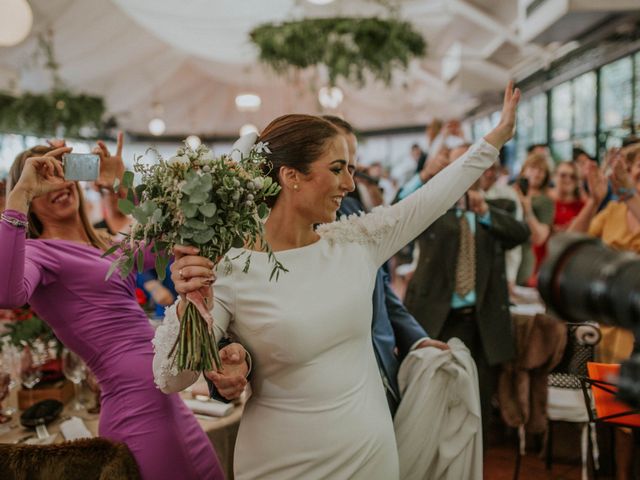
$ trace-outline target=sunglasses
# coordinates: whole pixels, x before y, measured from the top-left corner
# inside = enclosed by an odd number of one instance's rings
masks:
[[[564,173],[559,173],[556,175],[560,178],[570,178],[574,180],[577,180],[577,176],[573,174],[562,172]]]

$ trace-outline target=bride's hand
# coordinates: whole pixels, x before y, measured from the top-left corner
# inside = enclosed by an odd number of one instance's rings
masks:
[[[171,273],[171,277],[174,283],[176,291],[180,296],[181,300],[178,306],[178,312],[180,316],[185,308],[186,295],[193,292],[199,292],[209,302],[212,297],[212,289],[211,287],[215,280],[215,275],[213,270],[214,264],[208,259],[197,255],[199,250],[195,247],[179,245],[174,248],[175,262],[170,266]]]
[[[505,89],[504,95],[503,106],[500,119],[498,125],[485,136],[485,140],[499,150],[503,145],[513,137],[515,130],[517,107],[520,97],[520,90],[514,87],[513,81],[509,81]]]

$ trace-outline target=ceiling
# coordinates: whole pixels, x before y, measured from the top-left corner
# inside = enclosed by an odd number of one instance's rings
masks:
[[[312,82],[322,83],[322,73],[308,71],[288,78],[279,77],[257,63],[257,52],[248,40],[248,32],[259,23],[315,16],[352,15],[387,15],[379,0],[337,0],[330,5],[320,6],[301,0],[29,0],[34,16],[34,27],[28,39],[14,47],[0,49],[0,88],[43,91],[51,85],[41,59],[35,58],[38,34],[51,30],[61,76],[65,83],[76,90],[103,95],[109,112],[116,117],[120,126],[134,134],[147,134],[148,122],[157,115],[166,122],[166,135],[178,136],[193,134],[209,137],[235,136],[242,124],[251,123],[260,128],[280,114],[294,112],[321,113],[316,91],[311,88]],[[340,113],[360,130],[377,130],[425,124],[433,117],[456,118],[473,108],[485,92],[498,92],[513,73],[524,64],[547,58],[551,49],[522,41],[516,33],[518,10],[516,0],[397,0],[402,18],[410,20],[427,41],[429,54],[423,59],[412,63],[408,71],[396,74],[390,88],[371,81],[363,88],[338,83],[346,96],[338,109],[327,113]],[[258,112],[239,112],[234,104],[236,95],[246,92],[258,93],[263,101]]]

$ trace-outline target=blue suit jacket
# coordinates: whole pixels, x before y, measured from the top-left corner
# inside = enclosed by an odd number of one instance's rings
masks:
[[[412,345],[418,340],[428,336],[424,329],[407,310],[404,305],[391,288],[389,276],[386,265],[378,269],[373,296],[372,336],[374,350],[378,364],[387,393],[387,398],[393,415],[397,408],[400,397],[397,376],[400,363],[408,353]],[[362,208],[357,200],[346,196],[338,212],[339,216],[362,212]]]

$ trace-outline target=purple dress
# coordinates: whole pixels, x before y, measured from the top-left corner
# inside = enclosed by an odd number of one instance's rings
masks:
[[[101,258],[102,252],[96,248],[65,240],[26,240],[24,229],[0,220],[0,308],[13,308],[29,303],[49,324],[63,343],[83,359],[98,379],[102,394],[102,405],[99,427],[100,436],[126,443],[134,455],[144,479],[224,479],[223,474],[210,441],[178,395],[165,395],[155,387],[152,370],[153,350],[151,342],[154,332],[145,314],[136,302],[134,273],[124,280],[116,273],[105,282],[105,276],[114,258]],[[7,209],[4,215],[26,221],[25,215]]]

